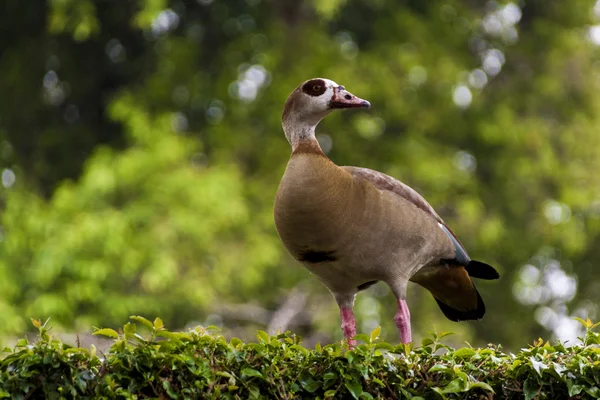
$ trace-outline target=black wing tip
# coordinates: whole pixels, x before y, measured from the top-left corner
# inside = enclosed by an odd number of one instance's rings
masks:
[[[465,267],[469,275],[469,276],[481,279],[488,280],[492,280],[499,279],[500,276],[497,270],[491,266],[482,262],[471,260]]]
[[[484,315],[486,310],[485,305],[478,291],[477,291],[477,308],[472,310],[463,311],[453,308],[434,297],[444,315],[451,321],[458,322],[468,320],[480,320]]]

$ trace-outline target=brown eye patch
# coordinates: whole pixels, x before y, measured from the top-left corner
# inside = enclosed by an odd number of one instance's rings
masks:
[[[307,94],[311,96],[319,96],[323,94],[326,90],[325,82],[321,79],[314,79],[307,81],[302,87],[302,91]]]

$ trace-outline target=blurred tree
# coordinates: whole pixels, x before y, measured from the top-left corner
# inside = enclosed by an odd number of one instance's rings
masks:
[[[339,164],[359,165],[384,171],[415,187],[437,208],[475,257],[500,267],[502,281],[480,284],[489,312],[480,323],[456,324],[446,321],[427,294],[415,286],[410,291],[416,333],[432,329],[461,330],[460,340],[498,341],[515,347],[548,331],[565,338],[574,336],[570,315],[598,317],[598,274],[593,267],[600,231],[600,199],[598,115],[600,72],[593,1],[478,2],[453,0],[419,1],[263,1],[257,0],[139,1],[111,7],[107,2],[86,0],[38,1],[30,4],[9,0],[0,5],[0,93],[0,154],[4,203],[0,257],[0,315],[4,333],[20,332],[28,316],[51,316],[67,329],[119,323],[130,313],[159,314],[172,326],[197,321],[253,328],[269,323],[269,318],[256,318],[256,324],[230,319],[227,305],[248,304],[259,310],[275,310],[285,301],[287,291],[298,284],[311,292],[306,309],[313,313],[306,332],[321,331],[340,338],[335,304],[323,287],[287,257],[275,234],[271,214],[272,200],[290,150],[280,130],[280,111],[289,92],[303,80],[319,75],[334,79],[374,104],[370,112],[338,113],[327,118],[317,132],[330,157]],[[393,300],[385,287],[377,285],[358,297],[359,329],[368,330],[381,323],[388,339],[393,340]]]

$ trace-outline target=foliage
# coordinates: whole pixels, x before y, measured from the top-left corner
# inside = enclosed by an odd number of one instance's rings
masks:
[[[600,335],[592,330],[597,324],[581,320],[588,330],[582,346],[565,347],[561,342],[553,345],[541,340],[515,354],[504,353],[499,346],[452,348],[439,341],[450,333],[432,333],[420,346],[404,345],[393,346],[379,340],[380,328],[375,329],[370,335],[357,335],[364,343],[349,351],[345,344],[335,343],[309,350],[301,346],[299,337],[288,333],[270,337],[263,331],[258,332],[258,343],[244,343],[235,337],[228,341],[221,336],[210,333],[211,328],[197,328],[184,333],[168,331],[159,317],[152,322],[136,315],[132,319],[149,333],[144,336],[137,332],[138,324],[128,322],[119,333],[109,328],[96,330],[96,334],[114,338],[114,342],[106,354],[98,356],[96,350],[70,347],[51,337],[47,324],[32,320],[39,331],[39,338],[33,344],[22,338],[0,363],[0,396],[16,399],[38,397],[171,398],[338,398],[368,399],[373,398],[478,398],[495,394],[503,398],[548,399],[575,397],[600,398],[597,379],[600,374]]]
[[[460,330],[461,337],[474,343],[501,342],[513,350],[524,339],[559,332],[572,315],[597,317],[600,294],[596,261],[600,256],[600,134],[600,53],[589,28],[599,23],[597,0],[566,1],[362,0],[136,0],[113,6],[101,0],[4,0],[0,6],[0,139],[0,337],[23,332],[29,316],[51,315],[57,329],[80,330],[93,325],[114,325],[133,313],[162,315],[169,326],[214,322],[246,338],[270,321],[228,318],[218,305],[247,305],[273,313],[280,308],[291,288],[299,286],[308,293],[308,323],[288,326],[308,338],[324,333],[328,342],[340,336],[337,309],[328,292],[287,256],[275,233],[272,218],[272,199],[290,151],[280,128],[280,113],[287,95],[303,80],[316,76],[330,77],[373,104],[370,111],[334,113],[318,129],[319,138],[335,163],[375,168],[398,178],[422,192],[467,246],[472,257],[494,265],[502,274],[499,282],[477,284],[487,307],[486,320],[458,325],[445,320],[428,293],[412,287],[408,293],[416,338],[435,325],[442,330]],[[356,307],[360,332],[381,325],[386,340],[395,338],[392,293],[379,284],[358,296]]]
[[[50,314],[60,323],[75,321],[78,326],[86,326],[87,322],[101,320],[123,320],[132,309],[144,312],[160,309],[170,321],[183,325],[193,319],[195,314],[215,301],[218,292],[226,290],[232,283],[242,293],[257,280],[252,273],[241,279],[231,276],[238,265],[243,264],[252,271],[272,262],[274,250],[263,243],[260,224],[248,225],[249,211],[242,197],[243,188],[237,168],[228,165],[210,166],[189,162],[198,151],[191,140],[172,132],[170,115],[151,118],[133,104],[127,95],[112,106],[113,116],[127,124],[138,145],[118,154],[107,148],[99,149],[91,159],[78,184],[65,183],[57,189],[51,202],[45,203],[24,191],[7,199],[4,227],[10,234],[4,240],[0,269],[9,275],[2,279],[4,312],[0,319],[7,333],[15,333],[24,328],[23,319],[12,313],[19,306],[24,307],[28,315]],[[220,258],[216,269],[214,260],[216,248],[230,254]],[[212,282],[198,290],[200,281]],[[20,229],[26,230],[27,235],[14,234]],[[22,291],[13,284],[20,281],[23,286]],[[15,265],[23,265],[23,270],[14,270]]]

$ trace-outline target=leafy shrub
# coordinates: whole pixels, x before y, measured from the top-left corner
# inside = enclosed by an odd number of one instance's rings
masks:
[[[33,344],[22,338],[13,349],[3,349],[9,354],[0,361],[0,397],[17,399],[32,398],[148,398],[331,398],[476,398],[494,395],[504,398],[535,398],[600,397],[600,350],[596,345],[600,343],[600,334],[593,331],[594,325],[589,321],[581,321],[588,330],[581,346],[566,347],[559,343],[552,345],[540,339],[517,354],[505,353],[496,344],[480,349],[469,347],[454,349],[439,342],[447,333],[434,334],[423,340],[422,346],[394,345],[378,341],[379,327],[369,335],[356,336],[364,343],[349,351],[344,343],[335,343],[309,350],[300,345],[300,338],[290,333],[270,337],[264,332],[258,331],[258,343],[244,343],[235,337],[229,340],[210,332],[211,328],[199,327],[188,332],[169,332],[158,317],[154,322],[134,315],[131,319],[150,333],[143,336],[137,332],[137,325],[132,322],[125,324],[120,333],[111,329],[100,329],[94,333],[114,338],[114,343],[106,354],[98,355],[93,345],[90,350],[68,346],[49,335],[47,324],[32,320],[39,331],[39,339]]]
[[[220,301],[234,303],[246,301],[247,293],[264,293],[260,299],[266,302],[280,295],[277,291],[261,291],[261,274],[282,269],[277,263],[281,247],[274,231],[268,231],[261,222],[249,223],[251,213],[257,219],[262,215],[252,210],[245,199],[243,179],[236,167],[229,165],[205,165],[193,161],[200,150],[190,138],[176,133],[171,126],[172,114],[152,116],[134,103],[130,96],[125,94],[113,102],[111,110],[114,119],[126,125],[135,145],[121,152],[99,147],[90,157],[79,181],[62,183],[48,202],[26,190],[16,189],[7,197],[0,220],[0,225],[7,234],[0,239],[0,335],[23,333],[28,321],[24,316],[52,315],[55,325],[77,331],[94,324],[116,325],[132,314],[158,313],[172,325],[183,326],[196,318],[205,319],[218,295]],[[240,265],[244,265],[246,273],[238,274]]]

